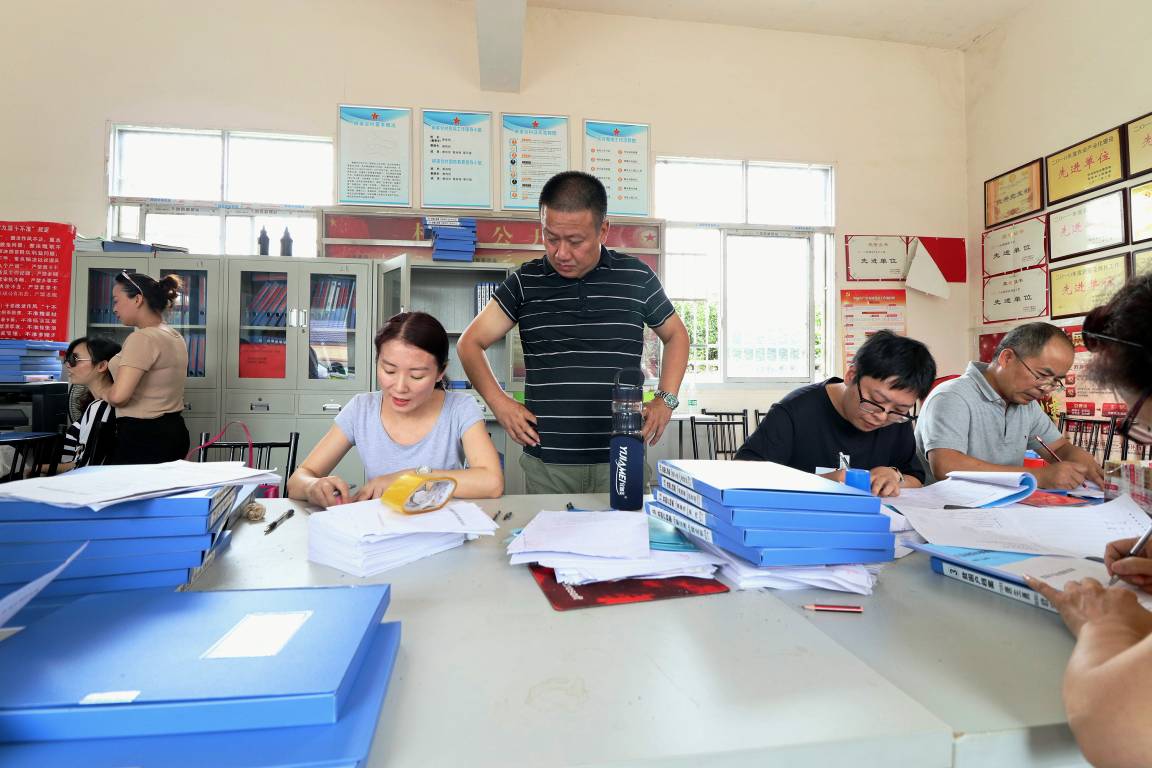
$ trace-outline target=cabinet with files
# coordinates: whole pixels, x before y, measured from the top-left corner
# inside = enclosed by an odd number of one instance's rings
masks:
[[[120,323],[112,310],[112,290],[117,275],[125,270],[159,279],[168,274],[177,274],[183,282],[183,292],[166,316],[167,322],[183,336],[188,347],[188,367],[185,397],[185,419],[190,433],[217,429],[220,415],[220,347],[222,316],[215,309],[223,304],[222,270],[225,262],[221,257],[210,255],[165,254],[79,255],[75,258],[72,337],[86,336],[111,338],[122,344],[133,329]]]
[[[449,359],[447,375],[450,388],[466,391],[473,395],[484,413],[488,430],[504,463],[505,493],[523,493],[523,479],[517,462],[519,446],[509,439],[485,403],[468,382],[456,350],[456,344],[466,327],[489,301],[495,289],[518,265],[501,262],[466,262],[436,263],[404,254],[376,264],[376,290],[378,325],[383,325],[391,316],[404,311],[423,311],[435,316],[446,329],[449,341]],[[522,388],[522,381],[513,380],[513,353],[519,345],[516,333],[511,333],[488,348],[487,355],[496,379],[507,392]]]
[[[284,440],[290,431],[300,431],[299,456],[302,461],[333,424],[333,419],[356,393],[369,391],[376,376],[372,344],[375,327],[370,309],[371,264],[363,260],[268,258],[229,259],[226,345],[228,366],[224,382],[224,421],[244,421],[255,440]],[[357,451],[352,450],[334,471],[354,483],[362,482],[363,472]],[[238,430],[230,429],[228,440],[242,439]]]

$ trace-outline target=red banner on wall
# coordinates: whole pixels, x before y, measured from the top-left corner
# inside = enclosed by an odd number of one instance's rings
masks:
[[[0,338],[63,341],[68,341],[69,311],[71,288],[71,261],[76,231],[72,225],[49,222],[0,222]]]

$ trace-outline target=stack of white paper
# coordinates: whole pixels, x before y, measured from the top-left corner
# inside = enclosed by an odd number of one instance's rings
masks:
[[[719,576],[722,581],[739,590],[766,588],[783,590],[816,588],[870,595],[876,578],[866,565],[856,565],[772,567],[757,567],[702,540],[692,537],[698,546],[723,561]]]
[[[541,511],[510,543],[507,550],[512,565],[535,563],[554,569],[557,582],[573,585],[633,578],[669,578],[681,576],[712,578],[721,559],[711,554],[686,547],[672,550],[650,549],[650,524],[647,515],[634,512],[606,511]]]
[[[309,521],[308,560],[332,567],[359,577],[372,576],[460,545],[466,540],[482,535],[492,535],[499,527],[481,508],[470,502],[456,500],[437,511],[414,515],[397,513],[376,499],[340,505],[311,515]]]

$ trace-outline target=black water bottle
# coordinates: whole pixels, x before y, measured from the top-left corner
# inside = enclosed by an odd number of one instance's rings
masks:
[[[612,435],[610,441],[609,489],[611,508],[618,510],[640,510],[643,504],[644,458],[645,447],[642,435],[643,417],[643,391],[644,373],[639,369],[625,369],[618,372],[615,378],[612,406]],[[635,384],[622,381],[623,377],[635,378]]]

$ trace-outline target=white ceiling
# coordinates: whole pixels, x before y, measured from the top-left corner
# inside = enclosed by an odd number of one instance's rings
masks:
[[[996,28],[1035,0],[528,0],[529,6],[608,14],[709,23],[850,37],[913,44],[950,49],[965,49],[975,40]]]

